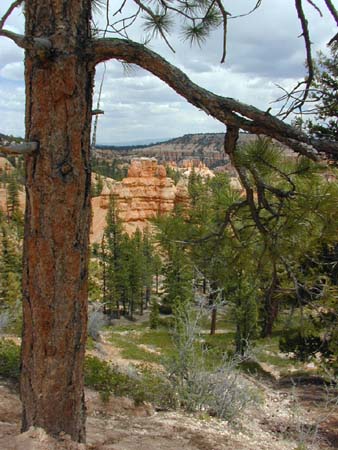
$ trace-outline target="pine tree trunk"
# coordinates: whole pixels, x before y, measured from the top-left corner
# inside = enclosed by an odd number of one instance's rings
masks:
[[[147,285],[149,286],[146,286],[145,299],[145,308],[148,309],[151,297],[151,286]]]
[[[274,264],[274,269],[273,271],[271,283],[269,287],[265,293],[264,302],[263,318],[262,337],[272,337],[273,327],[278,316],[279,310],[279,305],[278,300],[275,296],[275,291],[278,285],[278,279],[277,274],[276,267]]]
[[[217,306],[215,305],[213,305],[211,313],[211,320],[210,331],[210,335],[215,335],[216,333],[217,315]]]
[[[265,297],[264,302],[264,316],[262,334],[263,338],[267,337],[271,337],[273,332],[273,328],[279,312],[279,307],[278,300],[268,293]]]
[[[217,287],[216,283],[212,282],[210,284],[209,302],[209,306],[211,306],[211,318],[210,331],[210,335],[215,335],[216,331],[217,317],[217,307],[216,303],[217,297]]]
[[[155,277],[156,283],[156,289],[155,291],[157,295],[159,292],[159,275],[160,274],[156,273],[156,279]]]
[[[21,396],[23,407],[23,431],[33,425],[41,427],[54,436],[62,431],[68,433],[76,441],[85,441],[85,414],[83,380],[83,369],[86,335],[87,313],[88,246],[90,219],[90,169],[89,154],[92,90],[94,73],[83,55],[89,34],[90,0],[27,0],[25,4],[26,24],[26,36],[46,36],[52,41],[53,51],[52,56],[27,50],[25,59],[26,101],[26,139],[38,141],[40,145],[38,153],[26,159],[26,203],[23,283],[23,305],[24,317],[22,355]]]

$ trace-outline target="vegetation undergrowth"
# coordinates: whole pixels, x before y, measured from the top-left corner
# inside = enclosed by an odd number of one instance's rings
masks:
[[[0,376],[11,379],[15,381],[19,381],[20,371],[20,347],[12,341],[8,339],[0,339]]]
[[[159,408],[167,408],[173,406],[173,401],[172,390],[167,380],[159,373],[154,372],[144,365],[135,366],[127,372],[123,372],[116,365],[112,365],[93,356],[87,356],[85,362],[85,386],[98,390],[103,401],[108,401],[111,395],[128,397],[133,399],[137,405],[146,402],[150,402]]]

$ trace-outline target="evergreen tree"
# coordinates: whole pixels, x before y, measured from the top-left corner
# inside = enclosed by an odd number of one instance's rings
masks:
[[[7,214],[9,218],[13,218],[16,214],[19,208],[19,187],[17,179],[15,175],[16,174],[11,174],[8,179],[7,188]]]
[[[315,120],[309,120],[307,124],[310,132],[320,138],[329,138],[338,142],[338,124],[337,120],[338,114],[338,44],[335,40],[330,47],[330,55],[327,56],[320,52],[318,56],[315,73],[315,78],[312,84],[312,93],[311,100],[316,103],[312,111],[315,115]]]
[[[164,263],[163,270],[164,279],[163,284],[165,293],[164,295],[163,304],[167,311],[171,312],[173,305],[177,302],[192,300],[193,296],[193,277],[192,262],[186,252],[186,249],[180,244],[173,243],[168,253],[166,262]]]
[[[147,308],[149,304],[151,297],[152,287],[153,281],[153,277],[155,273],[154,256],[154,249],[151,243],[151,239],[149,231],[146,229],[143,234],[142,248],[143,252],[143,283],[145,290],[145,307]]]
[[[243,355],[249,344],[251,342],[257,337],[258,323],[257,287],[252,279],[247,279],[245,274],[242,270],[238,275],[236,279],[237,284],[230,297],[233,303],[233,312],[235,320],[236,328],[235,342],[236,346],[236,352]]]
[[[16,301],[20,300],[21,296],[21,257],[19,249],[15,249],[15,245],[19,243],[13,236],[9,237],[9,226],[3,223],[1,227],[0,265],[0,299],[2,307],[10,308],[15,306]]]
[[[129,259],[128,263],[129,275],[130,302],[129,311],[129,316],[132,321],[134,317],[134,312],[138,307],[140,314],[143,314],[144,299],[143,290],[144,258],[142,244],[142,235],[139,229],[137,229],[133,237],[129,239]]]
[[[150,328],[153,329],[157,329],[159,325],[159,318],[160,320],[159,311],[159,307],[158,303],[154,298],[151,303],[151,307],[150,311],[149,320]]]
[[[156,224],[159,231],[157,237],[161,245],[163,252],[163,256],[162,273],[164,277],[163,284],[164,292],[161,310],[171,314],[174,303],[192,299],[193,295],[193,267],[192,262],[187,250],[188,246],[182,243],[187,236],[188,227],[181,206],[176,206],[171,216],[164,216],[156,219]]]
[[[99,174],[95,174],[95,181],[92,185],[91,192],[92,197],[95,197],[100,196],[101,193],[103,188],[103,180],[101,175]]]
[[[118,216],[118,212],[116,204],[116,200],[113,195],[110,199],[106,221],[107,224],[104,232],[103,251],[103,276],[104,274],[103,286],[104,294],[103,292],[104,301],[109,311],[115,310],[119,317],[121,294],[121,269],[123,264],[122,257],[121,243],[122,241],[122,224]]]
[[[162,271],[162,260],[159,254],[157,249],[153,256],[153,268],[155,279],[155,291],[157,295],[159,292],[159,278]]]

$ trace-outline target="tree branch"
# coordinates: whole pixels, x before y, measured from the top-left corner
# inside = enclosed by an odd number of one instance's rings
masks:
[[[116,59],[135,64],[149,71],[162,80],[190,103],[218,120],[224,124],[247,131],[254,134],[262,134],[273,138],[293,149],[297,153],[304,155],[313,160],[319,160],[318,152],[332,158],[338,158],[338,143],[311,138],[301,131],[285,123],[279,119],[250,105],[245,104],[231,98],[218,96],[200,87],[194,83],[179,69],[172,65],[159,55],[142,45],[132,41],[114,38],[110,39],[101,39],[93,40],[88,48],[88,57],[96,64],[111,59]]]
[[[3,16],[0,21],[0,30],[2,29],[7,19],[11,14],[14,10],[22,4],[24,0],[16,0],[16,1],[12,3],[6,12]]]
[[[29,37],[6,30],[0,29],[0,35],[8,38],[15,42],[18,46],[26,50],[30,49],[41,50],[47,52],[51,51],[52,45],[50,40],[46,38],[39,37],[33,38],[34,37]]]
[[[0,145],[0,153],[3,153],[7,155],[28,155],[33,153],[38,150],[38,146],[39,146],[37,142],[26,142],[28,143],[19,144],[15,144],[7,146]]]
[[[324,0],[326,5],[332,16],[334,18],[337,25],[338,27],[338,14],[336,9],[331,0]]]
[[[237,163],[235,155],[236,144],[239,136],[239,131],[237,127],[228,126],[224,141],[224,148],[225,152],[229,155],[230,161],[233,166],[236,170],[238,174],[240,181],[245,191],[246,199],[248,205],[250,210],[251,215],[258,229],[264,238],[268,233],[268,231],[261,221],[259,216],[259,212],[256,206],[255,201],[255,194],[253,189],[250,183],[248,178],[247,171],[244,167]]]
[[[225,10],[224,6],[221,0],[216,0],[216,2],[221,12],[221,13],[223,20],[223,51],[221,61],[221,63],[224,63],[226,58],[227,48],[227,25],[228,17],[229,13]]]

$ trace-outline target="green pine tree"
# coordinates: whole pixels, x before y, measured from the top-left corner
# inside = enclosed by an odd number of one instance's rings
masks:
[[[112,312],[114,309],[119,317],[121,295],[121,273],[120,271],[123,263],[122,260],[123,259],[121,247],[123,232],[122,227],[122,223],[118,216],[118,212],[116,204],[116,200],[114,196],[111,196],[109,204],[106,219],[106,227],[104,233],[104,239],[102,245],[103,273],[103,300],[107,310]]]

